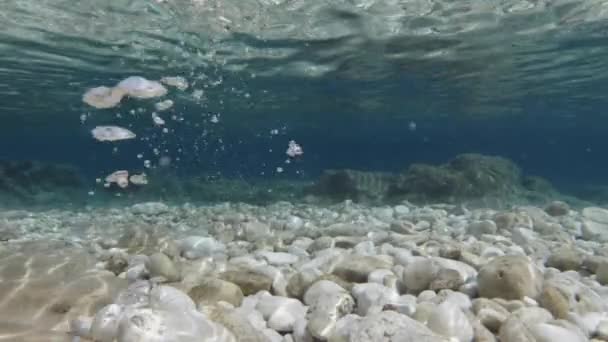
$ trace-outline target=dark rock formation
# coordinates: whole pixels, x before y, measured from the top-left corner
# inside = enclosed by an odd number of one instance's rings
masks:
[[[338,200],[350,199],[358,201],[365,200],[379,200],[384,199],[393,183],[395,176],[389,173],[359,171],[346,169],[344,170],[326,170],[321,176],[319,180],[308,192]]]
[[[463,154],[457,156],[446,164],[438,166],[419,164],[412,165],[406,172],[398,176],[396,181],[391,189],[391,195],[413,195],[431,199],[446,200],[454,197],[467,198],[485,196],[491,194],[499,194],[512,193],[522,186],[521,171],[514,163],[507,159],[501,157],[487,156],[476,154]]]
[[[549,182],[539,177],[524,177],[518,166],[506,158],[476,154],[461,154],[445,164],[437,166],[424,164],[412,164],[404,173],[396,174],[347,170],[328,170],[323,173],[318,181],[308,190],[313,194],[337,200],[351,199],[356,201],[383,200],[407,200],[417,202],[448,202],[472,200],[487,198],[502,199],[518,197],[526,199],[542,201],[546,195],[553,195],[557,194]]]
[[[78,189],[80,190],[84,189],[84,182],[83,178],[76,168],[68,165],[55,164],[33,161],[0,161],[0,191],[1,195],[0,202],[28,204],[39,204],[46,201],[55,201],[61,198],[66,199],[70,196],[65,193]]]

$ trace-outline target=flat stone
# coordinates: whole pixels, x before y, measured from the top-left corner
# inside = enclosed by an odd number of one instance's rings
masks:
[[[551,254],[547,260],[546,266],[556,268],[562,271],[575,270],[579,270],[583,263],[583,259],[581,255],[577,252],[571,248],[567,247],[562,247],[551,253]]]
[[[583,209],[582,214],[584,218],[582,228],[582,237],[587,240],[601,242],[608,242],[608,210],[602,208],[594,207],[588,207]]]
[[[159,202],[148,202],[144,203],[139,203],[132,206],[131,210],[134,214],[154,216],[169,212],[169,208],[166,204]]]
[[[495,234],[498,228],[495,222],[490,220],[483,220],[481,221],[474,221],[469,224],[466,229],[468,234],[470,234],[474,236],[479,237],[485,234]]]
[[[413,342],[447,342],[451,340],[433,332],[424,325],[406,316],[393,311],[383,311],[383,312],[362,318],[352,323],[348,329],[348,341],[353,342],[386,341]]]
[[[539,300],[540,305],[545,308],[551,312],[553,316],[559,319],[567,319],[569,310],[570,310],[569,305],[568,298],[563,294],[555,287],[550,285],[548,285],[543,287]]]
[[[599,283],[603,285],[608,285],[608,261],[604,261],[600,263],[599,264],[596,271],[596,278]]]
[[[554,201],[545,207],[545,212],[551,216],[563,216],[568,214],[570,210],[570,208],[568,204],[564,202],[560,201]]]
[[[168,256],[162,253],[153,253],[149,258],[147,267],[149,271],[152,278],[156,277],[160,277],[164,278],[168,282],[175,282],[180,280],[180,273],[175,264]]]
[[[338,264],[334,269],[332,273],[337,276],[349,282],[363,283],[366,282],[370,273],[377,269],[389,269],[392,267],[392,263],[383,258],[372,256],[350,255]]]

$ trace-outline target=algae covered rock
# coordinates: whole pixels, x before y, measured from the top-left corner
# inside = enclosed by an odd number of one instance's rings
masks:
[[[461,200],[490,199],[500,200],[509,197],[520,197],[536,201],[545,199],[549,195],[557,194],[551,184],[542,178],[525,176],[517,165],[509,159],[472,153],[458,155],[447,163],[440,165],[434,165],[415,163],[401,173],[393,173],[358,171],[349,169],[335,170],[326,170],[308,192],[336,200],[350,199],[356,201],[393,200],[406,200],[420,202],[452,202]]]
[[[382,172],[369,172],[344,169],[342,170],[325,170],[318,181],[309,191],[314,194],[325,196],[339,200],[349,199],[356,200],[377,200],[382,199],[386,196],[387,192],[393,181],[394,175]]]

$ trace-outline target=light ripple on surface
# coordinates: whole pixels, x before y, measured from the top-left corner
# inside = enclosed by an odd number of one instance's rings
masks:
[[[608,56],[605,31],[608,7],[605,1],[481,1],[399,0],[315,1],[294,0],[258,1],[182,0],[152,1],[148,0],[122,1],[101,4],[93,1],[48,1],[10,0],[0,15],[2,34],[0,41],[0,74],[7,86],[0,87],[0,93],[11,98],[0,105],[2,111],[15,111],[15,103],[28,103],[22,90],[16,97],[14,88],[24,90],[39,86],[42,92],[61,89],[63,99],[46,95],[50,102],[65,103],[65,96],[73,96],[82,89],[68,86],[72,82],[90,87],[92,80],[74,79],[81,72],[119,78],[134,70],[155,75],[172,69],[183,73],[236,72],[239,77],[253,84],[252,74],[259,80],[265,77],[334,78],[359,81],[384,80],[384,90],[401,83],[400,74],[420,77],[435,74],[434,82],[453,85],[469,91],[473,102],[495,106],[527,96],[534,97],[560,96],[581,88],[592,89],[594,84],[607,80],[608,69],[603,62]],[[359,101],[382,103],[388,108],[395,104],[378,93],[375,98]],[[276,105],[303,100],[297,96],[276,96]],[[587,91],[585,98],[591,101],[602,101],[604,95],[597,91]]]

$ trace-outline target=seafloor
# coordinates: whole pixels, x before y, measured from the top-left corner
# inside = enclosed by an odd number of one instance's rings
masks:
[[[545,342],[608,341],[608,210],[592,203],[558,193],[547,180],[522,174],[516,166],[504,158],[465,154],[439,166],[414,165],[400,174],[329,169],[311,184],[279,182],[254,186],[243,181],[192,180],[181,186],[170,180],[155,188],[153,176],[148,188],[137,191],[102,187],[97,194],[71,198],[70,205],[34,206],[54,198],[68,197],[83,190],[69,186],[77,178],[70,168],[32,163],[3,163],[4,203],[20,203],[0,210],[0,341],[287,341],[458,341]],[[104,201],[87,202],[99,195]]]

